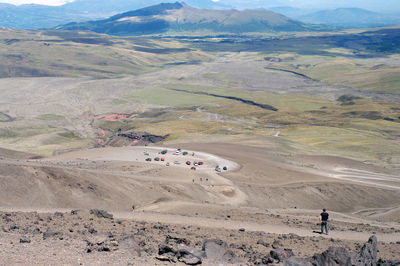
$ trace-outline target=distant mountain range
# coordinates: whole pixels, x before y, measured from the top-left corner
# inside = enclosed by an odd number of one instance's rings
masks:
[[[353,28],[376,27],[400,25],[400,15],[391,15],[378,13],[358,8],[341,8],[329,10],[319,10],[319,11],[289,7],[275,7],[268,10],[280,13],[291,18],[308,23],[335,26],[345,28]]]
[[[273,7],[266,9],[268,10],[285,15],[286,16],[291,18],[296,19],[301,16],[316,12],[321,10],[309,9],[304,9],[291,7],[285,6],[279,6],[277,7]]]
[[[76,0],[61,6],[29,5],[22,5],[18,6],[9,4],[0,3],[0,27],[24,29],[37,29],[52,28],[58,25],[63,25],[72,22],[83,22],[91,20],[95,20],[104,19],[117,14],[139,9],[158,4],[163,0]],[[244,0],[221,0],[217,1],[209,0],[185,0],[186,4],[196,8],[219,10],[228,10],[234,8],[245,8],[263,10],[267,7],[271,11],[282,14],[292,19],[301,21],[306,23],[330,25],[345,28],[353,28],[400,25],[400,15],[393,10],[394,15],[390,15],[373,12],[364,9],[354,8],[344,8],[325,10],[298,8],[283,6],[279,6],[283,2],[279,0],[260,0],[256,1]],[[244,11],[251,15],[256,15],[256,21],[259,21],[259,13],[255,13],[248,11]],[[257,25],[252,28],[260,28]],[[168,2],[172,0],[164,0]],[[381,5],[388,4],[386,2]]]
[[[383,1],[375,0],[218,0],[218,3],[228,5],[233,8],[240,9],[250,9],[265,8],[267,9],[286,6],[287,7],[305,10],[309,10],[313,9],[314,11],[325,10],[332,10],[340,8],[351,8],[355,7],[380,13],[385,13],[400,14],[400,9],[399,0],[381,0]]]
[[[297,21],[271,11],[263,10],[246,10],[240,11],[231,9],[225,10],[198,9],[184,4],[186,3],[166,3],[153,6],[116,15],[104,20],[93,21],[78,23],[72,23],[58,27],[55,29],[66,30],[88,30],[100,33],[105,33],[115,35],[130,35],[153,34],[169,32],[183,32],[188,31],[240,33],[251,32],[290,31],[300,31],[309,30],[310,26],[301,22]]]
[[[356,8],[341,8],[333,10],[325,10],[316,12],[309,14],[300,15],[295,18],[308,23],[321,24],[336,26],[347,28],[351,28],[376,27],[397,25],[400,24],[400,15],[398,16],[382,14],[362,9]]]
[[[37,29],[50,28],[71,22],[80,22],[89,20],[102,19],[109,17],[116,14],[149,6],[159,4],[160,0],[77,0],[60,6],[51,6],[31,4],[18,6],[9,4],[0,3],[0,27],[23,29]],[[185,2],[194,7],[200,8],[217,9],[228,8],[228,6],[222,4],[211,0],[186,0]],[[167,2],[172,0],[164,0]]]

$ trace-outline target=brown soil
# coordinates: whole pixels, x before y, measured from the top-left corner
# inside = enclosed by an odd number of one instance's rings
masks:
[[[87,238],[104,234],[111,231],[114,236],[133,233],[139,242],[143,239],[143,255],[133,261],[135,265],[160,264],[155,258],[157,248],[168,233],[181,234],[197,247],[207,238],[219,238],[225,241],[242,260],[250,262],[252,256],[269,253],[269,248],[256,243],[259,239],[269,243],[278,238],[284,247],[292,249],[297,256],[304,257],[323,251],[330,245],[344,246],[356,251],[372,234],[376,234],[381,244],[379,256],[385,259],[400,258],[400,223],[400,198],[396,176],[392,173],[344,159],[332,157],[301,157],[282,154],[277,150],[246,145],[214,143],[209,144],[187,144],[173,145],[189,152],[188,156],[174,155],[175,149],[170,148],[164,162],[158,161],[145,162],[146,157],[155,158],[162,149],[151,147],[134,147],[95,149],[71,152],[47,159],[35,160],[28,154],[1,150],[0,161],[0,200],[3,217],[0,226],[4,231],[0,234],[1,256],[6,264],[27,263],[32,259],[39,264],[51,264],[61,260],[69,265],[81,262],[88,264],[123,264],[132,263],[132,254],[119,249],[111,252],[91,254],[85,253]],[[348,180],[337,179],[331,173],[338,167],[381,174],[382,179],[372,179],[370,184],[360,183],[357,175]],[[322,207],[326,207],[331,216],[329,237],[319,235],[318,215]],[[83,211],[76,215],[69,215],[71,209],[89,210],[94,208],[106,210],[114,214],[115,220],[98,219]],[[43,231],[56,230],[62,232],[62,239],[56,237],[43,240]],[[204,165],[193,171],[184,163],[188,161],[204,161]],[[221,173],[214,172],[215,165],[227,166],[228,170]],[[18,243],[23,236],[30,237],[31,243]],[[385,178],[392,178],[390,187],[378,187],[389,183]],[[57,211],[68,212],[62,216],[53,213]],[[98,233],[87,232],[89,227],[94,228]],[[239,228],[245,228],[245,232],[240,232]],[[44,253],[47,257],[38,256]]]

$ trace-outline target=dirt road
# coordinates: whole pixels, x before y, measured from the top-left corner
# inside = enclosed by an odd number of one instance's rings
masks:
[[[328,235],[320,235],[316,229],[314,233],[312,229],[301,228],[297,228],[290,226],[270,224],[259,222],[261,223],[242,222],[226,220],[227,219],[214,219],[199,217],[192,217],[177,215],[165,214],[146,212],[142,212],[125,213],[115,213],[115,216],[122,219],[131,219],[136,221],[157,222],[172,224],[198,226],[216,228],[221,228],[233,230],[238,230],[242,228],[249,231],[256,231],[275,234],[295,234],[301,236],[307,237],[320,236],[326,238],[330,238],[343,240],[362,241],[366,242],[371,235],[371,232],[338,231],[331,230]],[[380,241],[389,243],[400,241],[400,233],[377,233],[376,235]]]

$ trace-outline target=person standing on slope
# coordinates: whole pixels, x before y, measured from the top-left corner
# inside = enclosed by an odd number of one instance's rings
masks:
[[[322,235],[324,231],[324,227],[325,229],[326,235],[328,235],[328,227],[327,223],[328,225],[329,214],[327,213],[325,208],[324,208],[322,213],[321,213],[319,218],[321,223],[321,233]]]

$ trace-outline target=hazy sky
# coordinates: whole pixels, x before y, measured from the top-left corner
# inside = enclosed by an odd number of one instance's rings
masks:
[[[400,0],[211,0],[213,1],[222,3],[241,8],[246,8],[246,6],[253,7],[257,6],[260,7],[283,6],[288,6],[304,8],[312,8],[325,9],[341,7],[356,7],[368,9],[374,11],[380,11],[384,10],[391,11],[400,10]],[[67,2],[71,2],[74,0],[0,0],[0,2],[10,3],[18,5],[20,4],[33,3],[49,5],[60,5]],[[159,0],[162,2],[185,1],[183,0]]]
[[[0,2],[4,3],[8,3],[17,5],[24,4],[28,4],[33,3],[37,4],[50,5],[59,5],[63,4],[67,2],[73,2],[70,0],[71,1],[65,0],[0,0]]]

